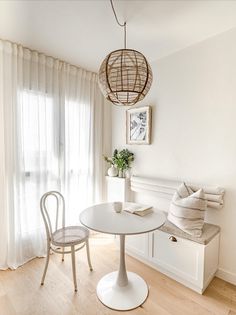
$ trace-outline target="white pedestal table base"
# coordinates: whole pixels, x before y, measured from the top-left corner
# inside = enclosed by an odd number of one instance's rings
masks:
[[[127,272],[128,280],[128,284],[124,286],[117,285],[117,278],[118,272],[113,272],[104,276],[99,282],[97,286],[97,295],[100,301],[106,306],[112,309],[121,311],[133,309],[143,304],[146,299],[148,295],[148,287],[145,281],[138,275],[132,272]]]

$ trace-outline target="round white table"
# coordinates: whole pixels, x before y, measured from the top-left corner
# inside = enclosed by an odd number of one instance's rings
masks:
[[[148,287],[145,281],[138,275],[132,272],[127,272],[125,262],[125,236],[146,233],[157,229],[166,222],[166,217],[162,211],[156,211],[143,217],[123,211],[120,213],[116,213],[113,209],[113,203],[102,203],[86,209],[80,214],[80,222],[85,226],[93,230],[104,233],[118,235],[120,236],[120,255],[119,270],[105,275],[99,282],[97,286],[97,295],[100,301],[109,308],[116,310],[128,310],[133,309],[141,305],[146,299],[148,295]]]

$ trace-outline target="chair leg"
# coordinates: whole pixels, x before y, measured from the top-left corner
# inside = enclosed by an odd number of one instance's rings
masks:
[[[89,244],[89,240],[87,238],[86,242],[86,246],[87,256],[88,264],[91,272],[92,270],[93,272],[93,268],[91,263],[90,254]]]
[[[76,273],[75,258],[75,247],[73,246],[71,246],[71,251],[72,263],[72,267],[73,277],[75,292],[77,292],[77,288]]]
[[[65,248],[63,246],[62,251],[62,263],[64,260],[64,252]]]
[[[44,283],[45,278],[49,262],[50,254],[50,245],[48,241],[47,246],[47,254],[45,266],[43,275],[41,281],[41,285],[45,284]]]

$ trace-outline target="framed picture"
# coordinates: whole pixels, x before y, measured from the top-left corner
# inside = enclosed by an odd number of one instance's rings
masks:
[[[150,144],[151,138],[151,106],[144,106],[146,107],[141,107],[127,110],[126,113],[126,143],[129,144]]]

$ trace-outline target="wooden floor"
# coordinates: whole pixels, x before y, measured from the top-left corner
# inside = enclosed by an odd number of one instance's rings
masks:
[[[202,296],[183,286],[147,266],[128,256],[126,261],[128,270],[134,271],[140,275],[146,280],[150,287],[150,293],[148,298],[142,306],[134,310],[127,312],[119,312],[108,309],[100,303],[96,296],[96,285],[100,278],[107,273],[116,270],[118,263],[118,251],[111,238],[101,238],[91,239],[91,255],[94,271],[90,273],[86,260],[86,255],[84,249],[77,253],[77,268],[78,292],[74,293],[72,280],[70,256],[66,254],[64,263],[61,262],[59,255],[52,255],[50,260],[49,267],[44,286],[40,286],[40,281],[45,262],[45,258],[35,259],[14,271],[0,271],[0,315],[95,315],[121,314],[138,315],[206,315],[210,314],[221,315],[236,315],[236,287],[225,282],[217,278],[215,278]]]

